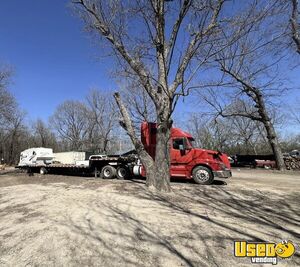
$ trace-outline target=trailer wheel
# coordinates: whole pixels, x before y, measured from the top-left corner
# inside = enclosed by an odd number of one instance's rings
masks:
[[[109,165],[107,165],[103,167],[101,173],[101,177],[105,179],[111,179],[115,177],[116,173],[116,169],[113,167]]]
[[[120,166],[119,168],[118,166],[116,173],[117,179],[123,180],[127,178],[128,174],[128,171],[126,167]]]
[[[198,166],[194,168],[192,174],[193,179],[197,184],[208,185],[213,183],[214,177],[210,169],[206,167],[202,166]]]
[[[43,175],[47,174],[47,169],[45,167],[41,167],[40,170],[40,174]]]

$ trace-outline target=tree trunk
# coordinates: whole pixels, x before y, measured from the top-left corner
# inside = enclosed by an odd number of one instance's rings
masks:
[[[12,165],[16,162],[13,161],[15,160],[14,157],[15,144],[16,140],[15,141],[16,133],[14,130],[10,140],[9,150],[8,157],[8,162],[11,166]]]
[[[277,136],[274,128],[271,122],[269,121],[265,121],[263,122],[267,133],[267,137],[268,139],[274,155],[275,155],[276,164],[278,169],[281,170],[285,170],[286,168],[282,153],[282,152]]]
[[[123,120],[122,125],[126,130],[134,145],[140,159],[146,171],[146,184],[149,188],[153,188],[162,191],[169,192],[170,190],[169,154],[169,146],[170,132],[171,124],[166,120],[158,122],[157,128],[156,145],[156,153],[155,160],[148,154],[143,145],[141,141],[137,138],[128,112],[120,97],[119,93],[115,93],[114,97],[120,110]]]
[[[272,122],[268,115],[264,100],[262,94],[256,90],[255,89],[255,94],[256,98],[255,101],[257,104],[258,112],[261,118],[262,123],[263,123],[267,133],[267,137],[270,145],[274,154],[277,167],[278,170],[285,170],[286,168],[285,163],[283,159],[282,151],[279,143],[275,129]]]
[[[170,159],[169,148],[170,132],[171,124],[165,121],[163,122],[157,122],[156,147],[156,151],[154,164],[153,173],[149,173],[147,169],[147,185],[156,189],[160,191],[169,192],[171,191],[170,182]]]

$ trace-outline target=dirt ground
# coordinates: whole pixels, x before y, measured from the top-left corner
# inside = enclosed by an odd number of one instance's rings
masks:
[[[209,186],[201,186],[188,182],[172,182],[173,193],[167,194],[154,193],[146,189],[144,180],[127,180],[123,181],[52,175],[41,176],[37,174],[32,176],[4,171],[0,172],[0,266],[175,266],[251,266],[250,259],[235,258],[233,254],[233,241],[238,240],[279,242],[283,240],[292,240],[296,247],[296,252],[292,258],[285,260],[279,259],[278,266],[300,266],[300,173],[283,174],[267,170],[233,170],[233,177],[224,181],[220,180]]]

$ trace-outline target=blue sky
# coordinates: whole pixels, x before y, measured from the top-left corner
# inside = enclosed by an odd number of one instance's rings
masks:
[[[84,30],[80,19],[74,15],[68,6],[69,0],[29,0],[25,1],[17,0],[1,1],[0,8],[0,63],[5,63],[12,66],[15,71],[13,78],[13,83],[10,88],[16,97],[22,109],[27,111],[29,119],[33,120],[39,118],[46,120],[52,115],[57,105],[67,99],[83,99],[91,88],[114,91],[117,87],[110,75],[111,71],[114,67],[113,61],[107,57],[103,58],[99,49]],[[179,122],[188,119],[188,115],[182,111],[193,111],[193,102],[187,100],[183,103],[179,103],[176,114],[180,115]],[[290,77],[293,83],[297,83],[298,89],[300,83],[299,68],[294,68],[290,73]],[[282,98],[290,103],[295,102],[300,97],[299,90]],[[195,112],[200,111],[200,107],[196,107]]]
[[[81,22],[72,12],[68,5],[68,1],[58,0],[45,0],[39,1],[35,0],[22,1],[16,0],[1,1],[0,8],[0,62],[11,65],[14,69],[13,83],[10,88],[19,102],[22,108],[26,110],[31,120],[39,117],[45,119],[52,114],[56,106],[66,99],[82,99],[93,86],[105,90],[111,90],[115,88],[113,81],[109,76],[109,70],[113,63],[107,58],[101,60],[95,46],[84,31]]]

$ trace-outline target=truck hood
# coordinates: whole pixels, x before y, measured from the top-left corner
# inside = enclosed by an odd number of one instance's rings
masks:
[[[230,169],[230,162],[228,158],[228,155],[219,151],[209,150],[207,149],[193,148],[195,156],[199,156],[203,157],[206,153],[206,157],[209,159],[213,159],[222,162],[226,167]]]

